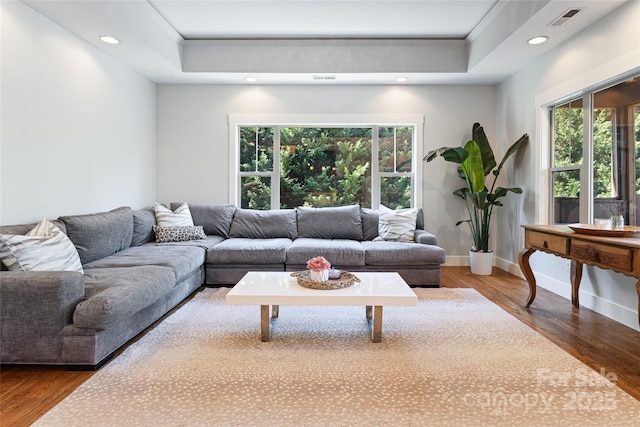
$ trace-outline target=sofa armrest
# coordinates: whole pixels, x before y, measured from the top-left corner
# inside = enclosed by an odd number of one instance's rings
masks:
[[[436,236],[424,230],[416,229],[415,232],[415,241],[418,243],[432,245],[437,245],[437,241]]]
[[[66,271],[47,272],[1,271],[0,276],[0,323],[3,335],[10,330],[20,329],[26,332],[40,334],[56,333],[72,322],[72,316],[76,306],[84,297],[84,274]]]

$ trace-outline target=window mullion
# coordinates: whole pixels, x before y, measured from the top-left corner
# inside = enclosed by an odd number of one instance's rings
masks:
[[[271,178],[272,174],[272,172],[270,171],[268,172],[240,172],[239,175],[241,177],[259,176],[263,177],[267,177]]]
[[[580,187],[582,191],[580,191],[580,210],[579,217],[581,223],[593,223],[594,219],[593,214],[593,204],[594,196],[593,175],[594,171],[593,164],[593,98],[592,94],[586,94],[583,98],[583,161],[581,166]]]
[[[273,126],[273,164],[271,176],[271,209],[280,209],[280,125]]]
[[[577,164],[572,164],[572,165],[553,167],[549,169],[552,172],[571,171],[574,170],[581,170],[582,166],[583,165]]]
[[[394,136],[393,134],[394,139],[393,150],[394,166],[393,168],[394,172],[397,172],[397,159],[398,155],[397,140],[397,127],[393,127],[394,132]]]
[[[371,170],[371,205],[372,209],[378,209],[380,204],[381,188],[379,166],[379,126],[375,124],[372,128]]]

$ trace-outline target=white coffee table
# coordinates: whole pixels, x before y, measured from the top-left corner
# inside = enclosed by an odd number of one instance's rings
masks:
[[[240,280],[226,296],[226,304],[249,305],[261,305],[261,341],[266,342],[270,340],[270,319],[278,318],[280,305],[349,306],[365,306],[365,313],[371,330],[372,340],[375,344],[381,342],[382,334],[382,312],[383,306],[404,306],[417,305],[417,296],[401,277],[396,272],[354,273],[361,281],[347,288],[331,290],[320,290],[310,289],[300,286],[290,272],[249,272]]]

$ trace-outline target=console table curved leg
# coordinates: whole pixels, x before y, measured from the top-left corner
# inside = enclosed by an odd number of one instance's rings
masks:
[[[525,248],[519,254],[518,259],[519,265],[528,283],[529,287],[529,294],[527,302],[526,307],[530,306],[534,300],[536,296],[536,280],[534,276],[533,272],[530,266],[529,261],[530,256],[535,252],[535,249]]]
[[[570,276],[571,282],[571,299],[573,307],[579,308],[579,289],[582,275],[583,267],[583,263],[575,260],[571,260]]]
[[[640,281],[639,279],[636,283],[636,289],[638,296],[638,318],[640,324]]]

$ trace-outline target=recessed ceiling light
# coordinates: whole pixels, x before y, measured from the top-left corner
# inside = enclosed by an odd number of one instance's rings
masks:
[[[527,41],[528,44],[533,45],[541,44],[547,41],[549,37],[545,36],[537,36],[532,38]]]
[[[105,35],[101,36],[100,35],[99,39],[104,42],[110,44],[118,44],[120,41],[116,38],[111,36]]]
[[[253,77],[249,77],[245,78],[245,81],[248,82],[252,83],[257,82],[257,79]]]
[[[397,82],[404,82],[408,81],[408,78],[406,77],[399,77],[394,80]]]

